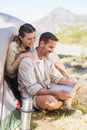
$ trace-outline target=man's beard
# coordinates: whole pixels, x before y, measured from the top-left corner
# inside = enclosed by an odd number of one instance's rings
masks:
[[[50,51],[45,53],[45,57],[48,57],[51,52]]]

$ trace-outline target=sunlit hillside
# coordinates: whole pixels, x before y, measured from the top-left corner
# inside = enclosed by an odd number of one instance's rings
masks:
[[[71,43],[70,44],[72,43],[85,46],[87,47],[87,30],[84,25],[72,25],[74,26],[70,26],[66,27],[59,32],[55,34],[57,35],[56,36],[60,39],[60,42],[65,43],[69,43],[67,44]]]
[[[71,28],[72,32],[73,31],[77,28],[77,31],[82,31],[80,30],[85,31],[83,30],[87,29],[87,15],[83,16],[84,15],[77,15],[71,12],[70,11],[63,8],[57,8],[53,10],[48,14],[44,17],[42,17],[42,18],[38,20],[33,23],[40,32],[46,31],[50,31],[54,33],[56,33],[60,32],[66,28],[67,27]]]

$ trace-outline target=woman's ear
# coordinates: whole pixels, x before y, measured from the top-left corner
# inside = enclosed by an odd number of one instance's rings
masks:
[[[21,41],[22,39],[21,34],[19,37]]]

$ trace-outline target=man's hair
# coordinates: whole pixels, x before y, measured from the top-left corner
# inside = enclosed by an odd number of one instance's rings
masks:
[[[58,41],[59,40],[53,33],[49,32],[45,32],[43,33],[42,33],[40,37],[39,42],[40,44],[40,41],[44,41],[46,44],[49,40]]]

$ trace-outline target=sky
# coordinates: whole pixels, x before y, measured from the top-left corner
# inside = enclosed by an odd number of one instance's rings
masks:
[[[0,0],[0,12],[3,13],[11,15],[16,17],[26,22],[30,22],[31,23],[38,20],[43,17],[50,13],[50,12],[56,8],[61,7],[65,8],[63,9],[68,9],[70,11],[75,14],[87,14],[87,0]]]

